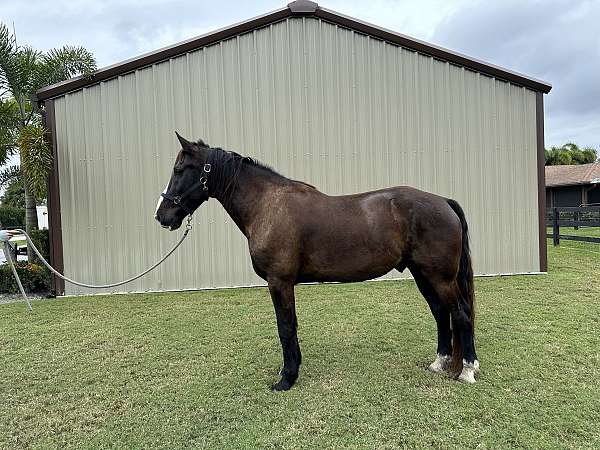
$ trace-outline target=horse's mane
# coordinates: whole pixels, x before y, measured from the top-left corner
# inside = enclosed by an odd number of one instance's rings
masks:
[[[233,191],[240,173],[244,165],[256,168],[280,179],[290,182],[300,183],[314,189],[315,187],[302,181],[292,180],[282,175],[269,166],[253,158],[241,155],[232,151],[225,150],[219,147],[211,147],[202,140],[199,140],[196,145],[209,149],[209,154],[207,162],[211,164],[211,170],[215,171],[212,178],[214,183],[212,187],[215,191],[219,192],[228,200]]]

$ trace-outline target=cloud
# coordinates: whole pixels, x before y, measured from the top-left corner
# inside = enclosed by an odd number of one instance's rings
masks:
[[[582,145],[600,146],[600,36],[597,30],[600,20],[600,2],[596,0],[422,0],[418,2],[406,0],[321,0],[321,6],[406,34],[551,82],[554,88],[546,98],[546,140],[549,145],[572,140]],[[67,44],[84,46],[95,54],[100,66],[106,66],[284,6],[288,0],[222,1],[215,5],[214,1],[200,0],[53,0],[51,9],[46,0],[9,1],[1,0],[0,20],[10,25],[14,22],[19,40],[42,50]]]
[[[191,0],[105,0],[100,2],[95,0],[54,0],[50,9],[45,0],[29,0],[21,2],[15,1],[1,7],[0,20],[9,24],[14,23],[19,39],[41,50],[67,44],[84,46],[95,54],[100,66],[106,66],[179,41],[282,7],[282,3],[276,0],[260,0],[252,2],[221,2],[216,8],[214,2]]]
[[[480,2],[457,10],[438,25],[431,38],[435,43],[520,72],[551,82],[554,88],[545,100],[546,124],[546,145],[560,144],[569,141],[600,147],[600,60],[600,38],[597,30],[600,17],[600,2],[580,0],[552,0],[525,2],[513,0],[499,2]]]

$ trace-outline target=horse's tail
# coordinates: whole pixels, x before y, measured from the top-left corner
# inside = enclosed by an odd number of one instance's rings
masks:
[[[475,308],[474,305],[474,292],[473,273],[469,246],[468,227],[464,212],[459,204],[455,200],[449,199],[447,201],[449,205],[456,214],[461,222],[462,234],[462,244],[460,262],[457,277],[457,282],[460,292],[459,306],[468,316],[474,329]],[[453,349],[451,371],[456,373],[460,373],[462,369],[463,352],[460,337],[455,326],[453,326]]]

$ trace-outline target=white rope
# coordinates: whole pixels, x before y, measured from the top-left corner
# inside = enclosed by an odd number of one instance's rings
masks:
[[[65,281],[78,286],[94,289],[104,289],[123,285],[136,280],[140,278],[153,270],[168,258],[184,241],[192,227],[191,224],[192,217],[188,216],[185,232],[175,246],[163,257],[149,268],[141,273],[123,281],[104,285],[97,285],[89,284],[73,280],[61,274],[51,266],[41,254],[27,233],[21,229],[15,229],[10,231],[17,232],[25,236],[29,246],[49,270],[57,276]],[[31,311],[31,306],[23,288],[13,263],[8,246],[8,242],[5,242],[5,252],[7,255],[7,259],[11,267],[20,289],[22,295]]]
[[[12,270],[13,274],[15,278],[20,291],[27,304],[29,311],[32,311],[32,307],[28,298],[25,292],[19,277],[13,262],[12,259],[12,252],[8,241],[4,241],[4,250],[5,256]]]

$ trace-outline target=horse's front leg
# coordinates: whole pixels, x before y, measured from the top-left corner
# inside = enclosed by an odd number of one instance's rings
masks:
[[[283,368],[280,373],[281,377],[280,381],[272,386],[272,390],[281,391],[289,390],[298,378],[300,363],[301,365],[301,354],[297,336],[297,321],[295,308],[294,287],[293,283],[276,278],[268,278],[268,284],[270,293],[273,303],[277,320],[278,332],[282,347],[283,355]]]

